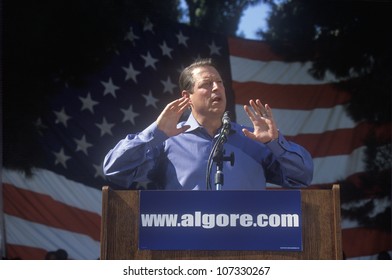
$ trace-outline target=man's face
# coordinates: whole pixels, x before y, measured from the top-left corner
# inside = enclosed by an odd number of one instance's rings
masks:
[[[195,83],[193,89],[193,93],[189,95],[191,102],[192,110],[198,114],[207,116],[212,113],[221,116],[224,112],[226,108],[226,99],[225,90],[221,76],[215,68],[210,66],[203,66],[205,67],[200,67],[193,70],[193,75]]]

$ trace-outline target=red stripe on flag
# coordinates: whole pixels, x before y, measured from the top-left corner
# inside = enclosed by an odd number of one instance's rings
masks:
[[[7,244],[6,247],[7,255],[8,259],[14,260],[12,259],[31,260],[44,260],[46,255],[47,251],[43,249],[26,246],[11,244]]]
[[[291,137],[286,135],[287,140],[289,140],[299,144],[304,147],[309,151],[313,158],[347,154],[351,154],[355,149],[363,145],[362,139],[354,136],[352,129],[340,129],[338,130],[330,131],[319,134],[304,134]],[[354,130],[360,129],[357,126]]]
[[[367,185],[364,181],[363,178],[369,174],[366,172],[359,172],[351,175],[345,178],[345,183],[343,184],[348,184],[349,186],[364,190],[363,192],[366,196],[362,198],[373,198],[376,196],[384,195],[383,193],[383,189],[376,185],[372,186]],[[337,181],[330,182],[321,184],[313,184],[310,188],[326,188],[328,189],[332,186],[330,185],[340,183]],[[378,176],[382,181],[384,177],[386,181],[392,172],[389,168],[378,173]],[[341,193],[341,202],[343,203],[344,198]],[[341,187],[341,191],[346,191],[342,189],[346,186],[342,185]],[[356,194],[353,194],[353,197],[357,197]]]
[[[243,39],[239,38],[235,38],[229,37],[228,42],[230,55],[234,56],[245,57],[249,59],[256,60],[270,61],[273,60],[282,60],[282,58],[273,52],[270,46],[264,42],[248,40]]]
[[[380,229],[368,228],[352,228],[348,229],[342,229],[342,245],[344,253],[347,258],[353,258],[362,256],[366,256],[375,255],[382,251],[388,251],[392,249],[392,237],[390,232],[384,231]]]
[[[369,135],[370,131],[379,145],[384,145],[391,142],[390,124],[381,125],[376,127],[369,123],[361,123],[352,129],[339,129],[318,134],[303,134],[295,136],[285,136],[289,140],[298,143],[305,147],[311,154],[314,158],[337,155],[350,154],[356,149],[364,145],[364,141]]]
[[[100,228],[101,218],[99,215],[67,205],[57,201],[53,200],[50,196],[18,188],[10,184],[5,183],[3,186],[4,212],[10,215],[41,224],[87,235],[93,239],[99,241],[100,239]]]
[[[235,95],[235,102],[238,104],[248,104],[249,100],[258,98],[264,103],[269,104],[273,108],[299,110],[311,110],[317,108],[329,108],[340,104],[344,104],[348,102],[350,98],[350,94],[330,84],[312,85],[289,85],[269,84],[258,82],[246,82],[242,83],[233,81],[232,85]]]

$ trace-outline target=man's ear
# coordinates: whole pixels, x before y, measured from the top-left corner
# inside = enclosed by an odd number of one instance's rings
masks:
[[[184,97],[190,98],[188,97],[190,97],[190,93],[188,91],[184,90],[183,90],[181,94],[183,98]]]
[[[191,95],[189,91],[183,90],[181,94],[183,98],[184,97],[189,98],[189,108],[191,111],[192,105],[192,103],[190,97]]]

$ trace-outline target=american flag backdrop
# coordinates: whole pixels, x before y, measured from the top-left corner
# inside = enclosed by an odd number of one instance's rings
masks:
[[[348,93],[334,88],[332,84],[337,82],[331,74],[322,80],[316,80],[308,73],[311,63],[285,62],[271,51],[268,45],[262,42],[226,37],[180,24],[146,22],[131,24],[122,44],[112,52],[112,59],[106,67],[89,76],[85,86],[77,88],[66,86],[52,99],[50,109],[35,121],[43,149],[44,163],[33,170],[33,175],[28,177],[16,170],[2,169],[2,179],[5,246],[8,258],[43,259],[46,252],[61,248],[67,250],[70,259],[98,259],[99,253],[101,202],[101,187],[110,184],[103,178],[102,163],[104,156],[117,142],[128,134],[138,132],[153,122],[167,103],[180,96],[177,81],[181,69],[198,57],[211,57],[216,60],[226,85],[229,107],[240,124],[250,124],[241,106],[251,99],[259,98],[271,106],[280,131],[288,138],[306,147],[313,154],[315,164],[314,185],[330,185],[346,178],[355,179],[365,171],[364,156],[364,139],[370,124],[353,122],[345,111],[345,105],[351,99]],[[374,258],[379,251],[392,249],[390,233],[361,227],[355,220],[343,220],[343,247],[347,258]],[[390,143],[390,127],[378,127],[378,136]],[[378,211],[383,211],[390,203],[390,199],[378,199]]]

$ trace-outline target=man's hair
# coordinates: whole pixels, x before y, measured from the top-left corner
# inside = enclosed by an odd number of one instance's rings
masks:
[[[179,78],[179,82],[180,92],[184,90],[188,91],[192,93],[195,81],[192,73],[195,68],[203,67],[206,66],[210,66],[215,68],[216,70],[216,67],[211,58],[201,58],[196,60],[182,71]]]

